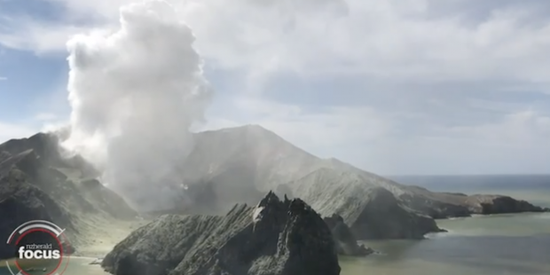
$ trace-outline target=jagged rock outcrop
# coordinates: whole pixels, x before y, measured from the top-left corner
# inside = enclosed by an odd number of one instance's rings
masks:
[[[336,275],[340,273],[335,245],[328,227],[320,216],[301,199],[281,200],[271,191],[255,208],[237,204],[226,216],[193,215],[189,216],[166,215],[147,225],[136,230],[120,243],[104,258],[102,265],[108,272],[118,275],[206,275],[214,274],[241,275]]]
[[[359,245],[355,237],[348,226],[345,223],[342,217],[336,214],[329,217],[325,217],[324,220],[327,225],[331,231],[333,238],[335,242],[338,254],[349,256],[365,256],[374,253],[374,250],[363,245]]]

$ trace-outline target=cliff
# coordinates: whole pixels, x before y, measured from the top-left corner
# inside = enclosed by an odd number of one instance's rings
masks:
[[[340,273],[335,245],[329,229],[320,216],[301,199],[281,200],[271,192],[255,207],[237,205],[224,216],[206,215],[193,215],[189,216],[165,215],[153,222],[135,231],[119,244],[104,258],[102,265],[108,272],[118,275],[202,275],[219,274],[242,275],[258,275],[262,274],[281,275],[336,275]]]

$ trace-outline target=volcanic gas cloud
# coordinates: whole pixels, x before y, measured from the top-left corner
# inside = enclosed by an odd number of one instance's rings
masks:
[[[116,30],[102,30],[76,36],[68,42],[70,72],[68,85],[71,114],[71,133],[64,146],[82,155],[104,173],[102,181],[127,198],[131,204],[142,210],[148,210],[171,207],[170,197],[176,195],[166,187],[181,184],[177,166],[189,153],[194,144],[189,129],[193,123],[202,121],[212,93],[202,73],[202,60],[193,47],[194,37],[190,28],[180,20],[173,8],[165,1],[149,1],[121,7],[120,12],[120,28]]]

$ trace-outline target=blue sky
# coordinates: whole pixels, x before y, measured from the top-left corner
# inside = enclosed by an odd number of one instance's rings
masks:
[[[550,56],[550,20],[546,15],[550,8],[550,2],[542,0],[517,1],[485,0],[415,0],[407,1],[387,0],[370,3],[359,0],[328,0],[318,5],[310,5],[310,0],[270,2],[255,4],[245,0],[232,1],[231,5],[222,0],[186,1],[173,0],[180,16],[194,31],[196,38],[195,46],[205,61],[205,74],[217,93],[207,112],[208,123],[202,127],[208,129],[254,123],[261,124],[299,146],[321,157],[336,157],[370,171],[382,174],[550,173]],[[68,55],[65,44],[72,35],[89,32],[96,29],[115,30],[119,28],[118,11],[120,6],[132,2],[127,0],[0,0],[0,101],[0,140],[24,136],[68,122],[71,109],[67,103]]]

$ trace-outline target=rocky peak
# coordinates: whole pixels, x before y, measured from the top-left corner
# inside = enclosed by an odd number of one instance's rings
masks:
[[[281,201],[273,192],[269,192],[254,208],[238,204],[225,216],[194,215],[190,216],[164,216],[132,233],[114,248],[105,258],[102,265],[109,273],[120,275],[124,274],[143,275],[208,275],[212,274],[255,275],[265,274],[280,275],[339,275],[340,271],[334,242],[329,229],[320,216],[304,202],[298,199]]]
[[[19,154],[31,149],[38,155],[44,158],[47,158],[51,160],[60,160],[60,156],[58,148],[59,139],[55,135],[46,133],[38,133],[28,138],[18,139],[12,139],[0,145],[0,151],[4,151],[9,153],[15,155]]]
[[[258,206],[261,207],[266,207],[272,205],[277,205],[280,203],[280,199],[278,197],[274,192],[270,191],[269,191],[267,195],[259,202]]]

